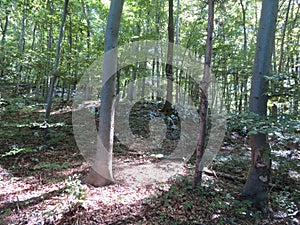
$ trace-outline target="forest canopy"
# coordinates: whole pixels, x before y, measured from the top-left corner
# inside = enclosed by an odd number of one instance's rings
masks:
[[[82,0],[78,1],[60,0],[0,0],[0,212],[0,223],[15,224],[100,224],[260,224],[267,220],[269,224],[299,224],[300,105],[300,4],[299,0],[243,0],[233,1],[211,0],[204,1],[170,0]],[[107,150],[103,155],[98,152],[101,148]],[[156,170],[161,165],[165,171]],[[205,165],[200,160],[207,160]]]

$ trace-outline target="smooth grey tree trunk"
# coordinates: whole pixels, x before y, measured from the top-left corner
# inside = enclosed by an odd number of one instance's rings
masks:
[[[60,60],[61,47],[64,33],[64,29],[67,15],[67,11],[69,0],[65,0],[63,13],[62,14],[62,22],[61,24],[59,37],[57,45],[56,54],[56,58],[51,81],[50,86],[50,87],[47,98],[47,103],[45,115],[45,121],[48,121],[49,119],[52,103],[53,94],[57,77],[57,73]]]
[[[138,63],[137,63],[133,66],[132,71],[132,76],[131,74],[132,79],[129,83],[128,88],[128,99],[132,101],[133,100],[136,98],[136,85],[137,71]]]
[[[83,11],[85,18],[85,19],[87,23],[87,44],[88,54],[88,58],[90,58],[91,50],[90,45],[91,47],[91,30],[90,32],[91,27],[91,23],[89,17],[90,19],[90,11],[86,2],[84,1],[82,1],[82,5]]]
[[[281,41],[280,50],[280,55],[278,67],[278,72],[281,73],[282,71],[283,62],[284,48],[286,32],[286,30],[288,23],[289,14],[291,6],[291,4],[292,0],[289,0],[288,4],[287,9],[286,15],[283,28]]]
[[[267,112],[267,94],[268,84],[265,75],[268,75],[271,71],[271,61],[275,35],[276,22],[278,9],[278,0],[263,0],[260,22],[257,40],[254,66],[254,70],[252,78],[250,98],[250,111],[264,117]],[[250,143],[252,151],[252,156],[251,167],[248,174],[247,180],[242,195],[243,198],[251,201],[255,207],[262,211],[264,217],[269,217],[271,214],[271,209],[269,208],[268,185],[270,177],[271,164],[270,155],[270,149],[267,143],[267,134],[259,133],[254,135],[250,136]]]
[[[94,164],[86,180],[87,183],[99,187],[111,184],[115,182],[113,175],[112,168],[113,135],[114,133],[114,115],[115,109],[114,107],[116,94],[115,91],[115,79],[117,68],[117,53],[116,49],[118,42],[118,38],[120,23],[124,1],[125,0],[111,0],[110,8],[106,28],[104,48],[105,53],[104,57],[103,68],[101,96],[101,100],[99,128],[99,133],[98,135],[96,159]]]
[[[45,72],[43,90],[43,97],[45,97],[45,101],[47,101],[47,95],[49,91],[48,88],[49,87],[48,76],[50,75],[51,61],[51,53],[53,38],[53,24],[52,19],[50,19],[49,23],[49,30],[47,44],[47,53],[48,51],[47,58],[47,63],[45,68]],[[54,14],[53,6],[51,1],[48,1],[47,4],[48,9],[49,7],[49,12],[51,16]]]
[[[73,44],[73,28],[72,30],[73,25],[72,18],[72,14],[70,14],[69,19],[69,32],[68,37],[69,47],[68,51],[70,55],[72,54]],[[67,101],[69,101],[71,93],[71,86],[70,81],[71,83],[70,79],[67,84],[68,89],[67,94]],[[71,67],[71,62],[68,62],[68,73],[70,77],[73,77],[72,66]]]
[[[22,20],[21,31],[19,39],[18,48],[20,54],[23,54],[25,46],[25,30],[27,18],[27,12],[26,8],[27,6],[27,2],[28,1],[24,0],[23,5],[23,16]],[[22,79],[21,80],[22,63],[20,60],[19,63],[18,62],[16,70],[18,78],[18,82],[20,82]],[[19,83],[17,85],[17,94],[19,91]]]

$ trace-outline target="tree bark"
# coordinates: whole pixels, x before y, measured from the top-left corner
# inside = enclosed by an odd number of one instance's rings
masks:
[[[167,59],[167,63],[165,68],[167,80],[167,94],[165,103],[163,111],[164,111],[168,114],[170,113],[172,104],[173,96],[172,91],[173,93],[173,68],[172,64],[173,60],[173,55],[174,35],[174,25],[173,6],[173,0],[169,0],[169,8],[168,13],[169,17],[168,22],[168,46]]]
[[[254,70],[252,78],[250,98],[250,111],[264,117],[267,112],[267,92],[268,84],[264,76],[269,74],[271,70],[271,64],[272,52],[274,44],[276,23],[278,8],[278,0],[264,0],[262,4],[262,9],[258,34],[257,40],[254,66]],[[245,186],[241,197],[251,201],[255,207],[262,211],[264,217],[269,217],[271,211],[269,207],[268,186],[270,175],[271,166],[270,155],[270,149],[267,143],[267,134],[260,133],[250,136],[250,143],[252,151],[252,161]]]
[[[91,51],[90,49],[91,43],[90,45],[91,41],[91,30],[90,32],[91,27],[91,23],[89,17],[90,19],[89,15],[90,17],[90,12],[86,2],[84,1],[82,1],[82,5],[83,11],[85,18],[85,19],[87,23],[87,44],[88,54],[88,58],[90,58]]]
[[[289,0],[287,8],[286,16],[285,18],[284,25],[282,33],[281,43],[280,48],[280,57],[278,67],[278,72],[281,73],[282,69],[283,60],[284,50],[285,38],[286,32],[286,28],[288,24],[288,21],[290,9],[292,0]]]
[[[36,25],[35,23],[33,28],[33,32],[32,41],[31,48],[33,51],[35,47],[36,33]]]
[[[0,28],[2,28],[2,29],[1,47],[4,49],[4,47],[6,39],[6,35],[8,27],[9,17],[9,10],[6,10],[5,21],[4,26]],[[4,75],[5,61],[5,55],[3,54],[0,59],[0,70],[1,68],[0,74],[0,78]]]
[[[52,61],[51,58],[51,53],[53,38],[53,23],[51,18],[49,22],[50,24],[48,36],[47,45],[47,53],[48,51],[47,58],[47,65],[45,68],[45,75],[43,89],[43,97],[45,97],[45,101],[47,101],[47,96],[49,92],[48,88],[49,86],[49,75],[51,74],[50,70]],[[49,9],[49,12],[51,16],[54,14],[53,6],[52,5],[52,1],[47,1],[47,5]]]
[[[73,28],[72,30],[73,25],[72,18],[72,14],[70,14],[69,19],[69,34],[68,38],[69,46],[68,51],[70,56],[72,55],[73,43]],[[73,77],[73,74],[71,60],[69,60],[67,65],[68,67],[68,73],[70,78]],[[67,95],[67,101],[69,101],[71,93],[71,81],[69,81],[73,79],[69,79],[67,83],[68,88]]]
[[[53,75],[51,80],[50,87],[47,98],[47,103],[45,115],[45,121],[48,121],[49,119],[52,103],[53,93],[55,88],[55,84],[56,82],[58,69],[60,60],[61,48],[64,32],[65,23],[67,15],[67,11],[69,0],[65,0],[64,5],[64,7],[62,15],[62,22],[61,24],[59,37],[57,45],[56,54],[56,58],[54,67],[52,75]]]
[[[97,143],[97,150],[95,162],[86,180],[87,183],[99,187],[111,184],[115,182],[113,175],[112,168],[113,135],[114,133],[114,114],[115,110],[114,106],[115,102],[115,80],[117,68],[117,47],[119,30],[124,0],[112,0],[110,6],[106,29],[104,48],[105,53],[103,65],[103,70],[101,96],[100,118],[99,125],[99,131]]]
[[[24,52],[25,40],[25,30],[27,18],[27,8],[26,10],[27,5],[27,1],[25,0],[24,0],[23,5],[23,15],[22,20],[21,31],[19,39],[18,48],[20,55]],[[22,79],[21,75],[22,67],[22,63],[20,60],[17,65],[16,71],[17,73],[19,83]],[[19,91],[19,84],[17,84],[17,94]],[[22,56],[19,57],[22,58]]]
[[[196,166],[195,170],[193,183],[193,187],[195,187],[201,182],[203,165],[201,162],[205,151],[205,141],[207,133],[207,123],[208,101],[208,87],[210,80],[210,72],[212,53],[213,32],[214,26],[213,27],[214,15],[214,0],[208,0],[208,24],[207,31],[206,48],[205,59],[203,79],[201,87],[201,91],[200,108],[199,110],[200,114],[200,118],[199,135],[196,150]]]
[[[179,41],[179,33],[180,17],[180,8],[181,10],[180,0],[178,0],[177,3],[177,11],[176,26],[176,37],[175,44],[178,45]]]
[[[244,58],[245,62],[244,66],[246,66],[247,60],[247,49],[248,45],[247,36],[246,19],[246,6],[244,6],[243,1],[244,0],[240,0],[241,8],[242,6],[243,20],[243,34],[244,38],[243,49]],[[244,111],[248,110],[248,97],[247,90],[248,78],[248,74],[244,74],[244,77],[241,91],[241,99],[244,98]],[[243,97],[243,93],[244,91],[244,95]],[[242,102],[241,105],[242,107]]]
[[[295,79],[294,80],[295,84],[295,86],[294,84],[296,91],[295,89],[294,98],[294,108],[293,113],[294,115],[298,115],[299,117],[299,103],[300,91],[299,84],[300,72],[300,68],[299,64],[300,60],[298,59],[300,58],[297,54],[296,59],[295,76],[294,75]]]

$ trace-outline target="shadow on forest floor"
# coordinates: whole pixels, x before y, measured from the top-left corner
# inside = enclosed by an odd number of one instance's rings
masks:
[[[43,117],[42,112],[24,110],[22,113],[12,108],[1,113],[0,156],[0,224],[121,224],[252,224],[263,224],[259,218],[259,214],[247,202],[239,200],[240,192],[245,182],[250,158],[250,150],[246,143],[246,139],[237,133],[229,133],[226,137],[222,148],[213,164],[203,172],[203,182],[201,187],[192,189],[192,177],[194,170],[193,157],[188,163],[181,167],[177,167],[176,175],[166,180],[158,179],[159,170],[155,179],[147,176],[154,166],[159,164],[160,159],[150,157],[146,154],[124,148],[119,143],[115,143],[114,163],[115,167],[116,184],[101,188],[95,188],[81,183],[80,180],[86,176],[89,167],[78,150],[72,133],[71,118],[71,113],[66,110],[62,111],[54,107],[57,113],[52,116],[54,127],[48,138],[44,138],[41,126]],[[295,224],[299,215],[299,149],[290,149],[288,154],[277,156],[275,161],[271,186],[271,204],[278,218],[272,222],[266,222],[265,224]],[[138,180],[139,176],[147,179],[144,183]],[[279,150],[274,153],[278,154]]]

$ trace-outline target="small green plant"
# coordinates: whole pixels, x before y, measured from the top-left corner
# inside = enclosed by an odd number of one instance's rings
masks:
[[[297,211],[296,199],[292,198],[292,194],[286,191],[283,191],[279,193],[275,196],[275,202],[279,207],[280,209],[284,209],[288,214],[292,214]],[[295,202],[293,201],[295,200]]]
[[[13,211],[9,208],[5,211],[4,215],[5,213],[5,216],[10,216],[12,212]]]
[[[246,213],[251,206],[251,202],[249,201],[241,201],[237,200],[232,202],[233,206],[232,204],[232,212],[235,214],[243,215],[246,214]]]
[[[31,148],[21,148],[16,147],[12,148],[9,152],[5,152],[7,153],[1,155],[1,159],[2,158],[9,156],[12,156],[23,153],[29,153],[33,151]]]
[[[61,200],[56,204],[54,208],[51,208],[51,210],[47,210],[43,212],[43,216],[52,217],[57,217],[62,214],[64,214],[70,212],[74,212],[84,205],[86,198],[87,192],[85,188],[81,183],[77,174],[76,174],[72,176],[68,176],[65,180],[65,183],[64,192],[61,197]]]
[[[184,208],[188,210],[191,210],[193,207],[194,203],[191,201],[187,201],[183,203]]]
[[[66,181],[65,179],[66,184],[65,189],[66,193],[69,195],[68,198],[72,205],[74,206],[80,204],[78,205],[83,205],[84,202],[86,198],[87,194],[85,187],[82,185],[78,175],[76,173],[75,175],[67,177]]]
[[[43,162],[39,163],[33,167],[34,170],[43,169],[65,169],[69,167],[71,165],[69,164],[71,163],[67,162],[62,165],[60,165],[57,163],[56,163]]]

